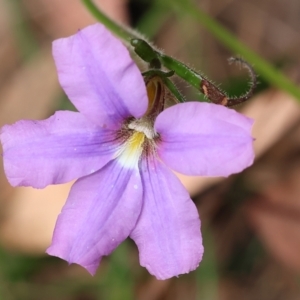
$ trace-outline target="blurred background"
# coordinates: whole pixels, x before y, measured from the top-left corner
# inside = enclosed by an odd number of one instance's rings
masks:
[[[1,168],[0,177],[0,300],[128,300],[134,299],[145,300],[300,300],[300,99],[295,99],[285,92],[275,88],[259,76],[260,83],[253,98],[236,109],[255,119],[253,134],[255,138],[256,163],[244,172],[226,179],[218,178],[180,177],[190,192],[198,208],[202,223],[205,251],[204,258],[198,269],[190,274],[164,281],[158,281],[139,266],[137,249],[132,241],[126,241],[110,256],[103,260],[96,276],[92,277],[82,268],[45,255],[44,251],[50,244],[56,218],[67,197],[71,184],[51,186],[43,190],[10,187]],[[96,22],[81,3],[75,0],[0,0],[0,125],[9,124],[21,119],[44,119],[59,109],[73,109],[59,86],[51,53],[51,42],[55,39],[73,34],[79,29]],[[234,55],[189,15],[174,11],[163,5],[164,0],[95,0],[96,4],[114,19],[137,28],[168,54],[182,60],[212,79],[231,95],[238,95],[247,91],[249,80],[247,72],[227,64],[227,58]],[[197,5],[235,35],[235,37],[279,69],[296,84],[300,82],[300,2],[296,0],[200,0]],[[178,86],[189,101],[200,98],[197,92],[177,79]]]

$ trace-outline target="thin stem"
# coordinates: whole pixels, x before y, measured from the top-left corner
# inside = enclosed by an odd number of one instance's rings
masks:
[[[192,86],[199,90],[200,89],[200,85],[203,79],[203,77],[198,73],[194,70],[188,67],[188,66],[181,62],[169,56],[159,53],[159,58],[163,66],[170,70],[173,70],[176,74],[177,75],[186,81]]]
[[[90,12],[97,20],[103,24],[111,31],[120,38],[129,43],[133,37],[140,38],[138,35],[136,35],[128,29],[123,26],[119,24],[118,24],[107,16],[94,4],[92,0],[82,0],[82,2]]]

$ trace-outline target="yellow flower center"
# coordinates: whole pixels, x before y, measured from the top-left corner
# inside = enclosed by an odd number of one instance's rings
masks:
[[[135,131],[123,145],[117,153],[118,159],[122,166],[128,168],[137,168],[140,157],[143,151],[143,146],[145,139],[145,134],[142,132]]]

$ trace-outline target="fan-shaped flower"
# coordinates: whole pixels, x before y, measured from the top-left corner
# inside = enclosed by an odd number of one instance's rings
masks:
[[[164,87],[160,79],[155,77],[145,83],[138,68],[132,60],[126,48],[101,25],[97,24],[79,31],[75,35],[55,41],[53,45],[53,53],[57,68],[60,84],[79,112],[59,111],[48,119],[41,121],[20,121],[2,128],[1,139],[4,151],[4,167],[9,182],[14,186],[30,186],[43,189],[46,185],[63,183],[79,178],[73,185],[66,203],[57,221],[52,243],[47,253],[81,265],[94,275],[103,255],[109,255],[126,237],[131,237],[137,244],[140,255],[140,263],[159,279],[164,279],[191,271],[197,267],[202,257],[203,250],[198,213],[186,190],[170,169],[189,175],[226,176],[241,171],[253,162],[252,139],[250,133],[252,121],[231,109],[209,103],[189,102],[175,105],[164,110]]]

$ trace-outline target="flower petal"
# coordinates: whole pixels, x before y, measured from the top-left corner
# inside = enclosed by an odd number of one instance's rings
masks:
[[[188,103],[178,104],[163,111],[157,118],[155,124],[155,129],[160,135],[161,142],[158,147],[158,153],[162,160],[170,167],[174,170],[187,175],[218,176],[227,176],[241,171],[252,164],[254,158],[253,143],[253,139],[251,136],[251,129],[253,121],[231,109],[218,105],[208,103],[190,102]]]
[[[200,228],[200,222],[197,210],[189,195],[175,175],[160,162],[152,158],[149,158],[142,161],[141,174],[144,192],[144,202],[141,215],[135,228],[130,236],[136,243],[139,249],[141,265],[146,267],[150,273],[154,275],[159,279],[165,279],[194,270],[198,266],[203,254],[203,249]]]
[[[101,24],[95,24],[77,32],[76,34],[70,37],[57,40],[53,43],[53,54],[56,64],[60,83],[66,93],[77,109],[84,114],[95,123],[101,126],[117,129],[124,118],[132,116],[137,118],[142,116],[145,112],[148,104],[148,100],[144,81],[138,68],[131,58],[128,51],[122,43],[117,39]]]
[[[142,188],[140,176],[137,169],[121,168],[119,162],[115,160],[109,163],[102,169],[96,173],[80,179],[73,186],[69,196],[67,202],[58,218],[55,229],[52,244],[47,250],[48,254],[59,257],[71,263],[75,263],[79,264],[85,268],[92,274],[94,274],[101,260],[102,256],[110,254],[122,241],[128,237],[132,229],[135,225],[141,210],[142,200]]]
[[[49,118],[42,121],[20,121],[12,125],[4,126],[1,131],[1,140],[4,152],[4,164],[5,172],[10,183],[14,186],[31,186],[37,188],[42,188],[50,184],[64,183],[85,175],[90,174],[98,170],[111,160],[118,148],[115,131],[104,130],[98,126],[90,122],[80,113],[64,111],[59,111]]]

